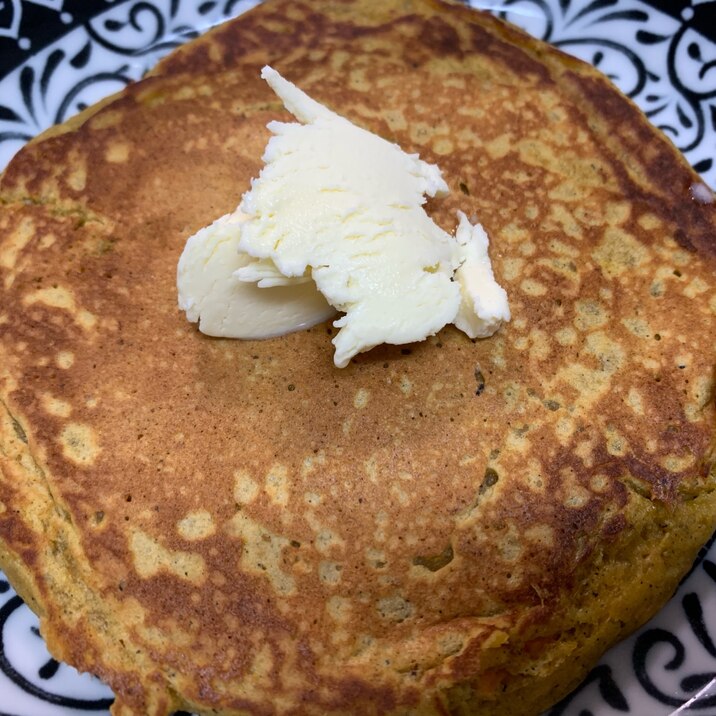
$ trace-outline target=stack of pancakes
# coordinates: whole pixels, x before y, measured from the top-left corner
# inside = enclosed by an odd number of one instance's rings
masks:
[[[485,14],[436,0],[272,0],[173,53],[146,79],[30,143],[11,163],[0,182],[0,564],[39,619],[53,655],[101,677],[117,692],[114,714],[166,714],[178,708],[209,714],[533,714],[574,687],[606,648],[659,610],[716,525],[716,483],[711,467],[715,414],[712,400],[716,311],[716,211],[696,176],[665,138],[598,72]],[[212,339],[200,334],[177,308],[176,264],[188,236],[236,206],[260,167],[270,121],[291,119],[258,74],[267,62],[330,109],[440,166],[452,194],[426,207],[438,224],[451,231],[459,208],[489,231],[495,276],[508,292],[513,319],[492,338],[474,342],[450,326],[419,345],[376,347],[340,371],[333,366],[330,323],[265,342]]]

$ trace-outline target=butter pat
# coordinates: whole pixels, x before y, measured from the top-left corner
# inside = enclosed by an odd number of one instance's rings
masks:
[[[461,291],[461,302],[453,324],[472,338],[485,338],[494,334],[504,322],[510,319],[509,307],[506,292],[495,280],[488,253],[489,241],[488,236],[480,224],[472,225],[463,212],[458,212],[459,222],[455,237],[457,242],[460,265],[454,274]]]
[[[238,211],[222,217],[190,238],[187,243],[178,264],[177,277],[180,309],[185,310],[188,321],[199,322],[199,329],[208,336],[249,339],[272,337],[312,326],[335,315],[335,309],[330,306],[308,278],[289,279],[276,271],[275,267],[257,261],[237,249],[240,228],[247,217]],[[254,264],[258,279],[255,283],[244,283],[234,274],[248,264]]]
[[[333,324],[340,329],[334,340],[336,366],[345,367],[353,356],[382,343],[401,344],[423,340],[451,322],[472,337],[487,337],[510,317],[506,293],[495,281],[488,256],[488,238],[480,226],[473,226],[462,213],[455,237],[439,228],[423,210],[426,197],[444,196],[449,190],[438,168],[346,120],[308,96],[267,66],[261,74],[300,123],[270,122],[272,135],[263,157],[265,164],[235,213],[191,239],[180,262],[179,281],[180,304],[190,320],[199,320],[202,332],[237,337],[259,337],[262,324],[294,330],[308,324],[288,326],[283,317],[277,323],[248,316],[245,312],[259,305],[259,295],[282,291],[299,318],[326,316],[330,306],[345,314]],[[239,294],[237,279],[255,296],[240,309],[226,308]],[[232,247],[236,255],[228,262],[222,255]],[[205,276],[201,281],[192,277],[202,265]],[[223,247],[220,257],[211,241]],[[253,326],[248,336],[243,324]],[[267,329],[260,337],[275,335]],[[324,303],[315,299],[316,288]],[[215,234],[225,238],[208,240]]]

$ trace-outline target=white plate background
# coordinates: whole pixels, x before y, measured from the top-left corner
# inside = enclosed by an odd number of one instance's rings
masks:
[[[701,8],[714,0],[674,1],[669,14],[638,0],[472,0],[472,6],[486,8],[600,68],[672,139],[711,187],[716,186],[716,45],[698,30]],[[192,1],[188,0],[105,0],[105,10],[30,57],[22,65],[0,79],[0,171],[27,139],[140,77],[168,51],[210,27],[255,5],[255,0]],[[669,604],[643,629],[611,650],[575,693],[550,711],[550,716],[609,716],[628,713],[643,716],[697,714],[716,716],[716,547],[703,549],[696,564]],[[53,660],[45,649],[34,617],[0,573],[0,716],[77,716],[81,714],[106,714],[113,694],[100,681]],[[10,12],[12,21],[0,33],[26,51],[32,47],[32,38],[21,36],[22,13],[31,3],[56,11],[69,26],[71,18],[60,0],[0,0],[0,12]]]

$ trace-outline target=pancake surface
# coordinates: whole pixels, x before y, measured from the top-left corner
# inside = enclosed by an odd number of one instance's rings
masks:
[[[103,677],[116,692],[115,714],[164,714],[175,708],[225,714],[435,713],[530,714],[544,709],[573,687],[608,646],[647,619],[666,600],[715,526],[713,369],[716,304],[715,206],[694,202],[689,189],[699,179],[638,111],[595,71],[484,14],[431,0],[277,2],[265,4],[172,54],[149,78],[25,148],[10,165],[0,183],[0,564],[40,619],[48,645],[58,658]],[[441,166],[452,195],[427,207],[442,228],[454,229],[456,208],[476,216],[489,233],[495,275],[508,292],[513,319],[492,338],[474,343],[452,328],[411,347],[382,347],[359,356],[344,371],[333,368],[330,324],[265,342],[217,340],[200,335],[176,308],[176,263],[188,236],[235,206],[260,167],[268,120],[290,118],[258,75],[266,62],[332,110]]]

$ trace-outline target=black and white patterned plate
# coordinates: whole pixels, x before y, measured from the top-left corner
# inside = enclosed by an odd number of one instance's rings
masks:
[[[0,170],[29,138],[140,77],[165,53],[215,24],[256,4],[251,0],[0,0]],[[596,65],[639,104],[651,120],[671,138],[711,187],[716,187],[716,0],[522,0],[470,0],[473,6],[488,9],[568,52]],[[551,710],[549,716],[612,716],[628,713],[638,716],[716,715],[716,547],[711,541],[701,552],[695,565],[667,606],[643,629],[610,651],[575,692]],[[45,649],[36,620],[0,573],[0,716],[78,716],[82,714],[106,714],[113,698],[110,690],[94,678],[55,661]]]

